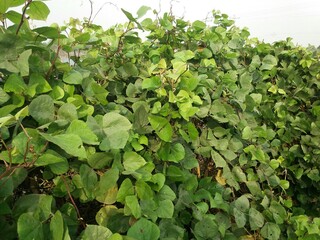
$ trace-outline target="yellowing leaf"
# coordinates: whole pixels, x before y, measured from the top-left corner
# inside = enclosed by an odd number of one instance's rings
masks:
[[[226,180],[222,175],[223,171],[220,169],[219,169],[215,177],[216,181],[220,184],[224,186],[226,185]]]

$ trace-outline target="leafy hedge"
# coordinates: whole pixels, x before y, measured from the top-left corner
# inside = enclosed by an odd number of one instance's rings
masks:
[[[150,9],[142,6],[135,16],[124,10],[129,22],[106,30],[88,21],[71,20],[67,26],[48,26],[30,29],[27,18],[44,21],[50,12],[43,1],[0,1],[0,19],[3,23],[0,35],[0,120],[1,134],[0,217],[1,237],[8,239],[151,239],[318,239],[320,231],[319,205],[320,115],[319,87],[320,81],[320,55],[317,49],[295,46],[289,39],[271,44],[249,38],[249,30],[237,28],[227,15],[213,11],[214,22],[209,26],[201,21],[189,22],[176,18],[170,13],[156,14],[154,19],[141,17]],[[22,6],[21,14],[12,7]]]

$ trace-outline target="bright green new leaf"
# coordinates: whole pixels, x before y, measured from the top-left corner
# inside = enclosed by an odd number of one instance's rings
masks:
[[[29,112],[32,117],[41,125],[54,121],[55,113],[54,103],[52,98],[48,95],[41,95],[33,99],[29,106]]]
[[[28,10],[27,8],[26,12],[30,17],[31,19],[36,20],[43,20],[45,21],[50,12],[49,8],[47,6],[44,2],[36,1],[32,1],[29,5]]]
[[[150,123],[152,127],[155,131],[159,138],[166,142],[171,142],[173,131],[172,127],[167,119],[163,117],[152,115],[151,114],[148,118]]]
[[[72,156],[83,158],[86,158],[86,152],[81,139],[78,135],[72,134],[63,134],[55,135],[53,136],[49,134],[41,133],[42,136],[48,141],[58,146]]]
[[[135,152],[129,151],[131,152],[125,152],[123,156],[123,165],[125,170],[130,172],[131,171],[135,171],[144,166],[146,163],[145,159],[142,156]]]
[[[100,240],[105,240],[112,236],[112,232],[107,228],[102,226],[94,225],[87,225],[86,228],[81,234],[79,238],[81,240],[93,240],[91,239]]]
[[[128,231],[127,235],[137,240],[155,240],[159,239],[160,235],[160,231],[158,226],[152,222],[144,218],[142,218],[136,222]]]
[[[84,143],[92,145],[99,145],[98,138],[91,130],[86,123],[80,120],[73,120],[69,126],[66,131],[67,134],[75,134],[79,136],[83,142]],[[74,106],[73,104],[70,105]]]

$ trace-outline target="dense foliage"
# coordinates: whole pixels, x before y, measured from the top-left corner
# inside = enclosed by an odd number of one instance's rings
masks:
[[[30,29],[28,19],[45,20],[50,11],[43,1],[21,0],[0,0],[0,19],[3,25],[0,29],[0,160],[0,217],[1,237],[8,239],[141,239],[153,240],[158,239],[318,239],[320,232],[319,204],[320,118],[320,104],[319,97],[320,71],[319,52],[314,48],[307,49],[293,44],[290,39],[272,44],[249,38],[249,30],[237,28],[226,15],[213,11],[213,23],[208,26],[202,21],[189,22],[176,18],[170,13],[160,15],[155,12],[155,18],[142,18],[150,8],[141,7],[135,16],[124,10],[129,22],[106,30],[86,20],[82,22],[72,18],[67,26],[48,26]],[[16,11],[16,6],[23,6],[21,13]]]

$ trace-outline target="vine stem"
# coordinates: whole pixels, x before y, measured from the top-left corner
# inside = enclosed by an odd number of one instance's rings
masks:
[[[61,179],[62,179],[64,183],[69,197],[71,202],[75,209],[77,213],[78,219],[85,230],[86,227],[86,224],[84,223],[83,218],[82,218],[79,210],[71,194],[71,192],[68,184],[64,176],[62,175],[61,174]]]
[[[32,2],[34,0],[27,0],[24,9],[23,7],[23,11],[22,13],[20,22],[16,31],[16,34],[17,36],[24,22],[25,17],[26,13],[26,11],[28,7]]]

